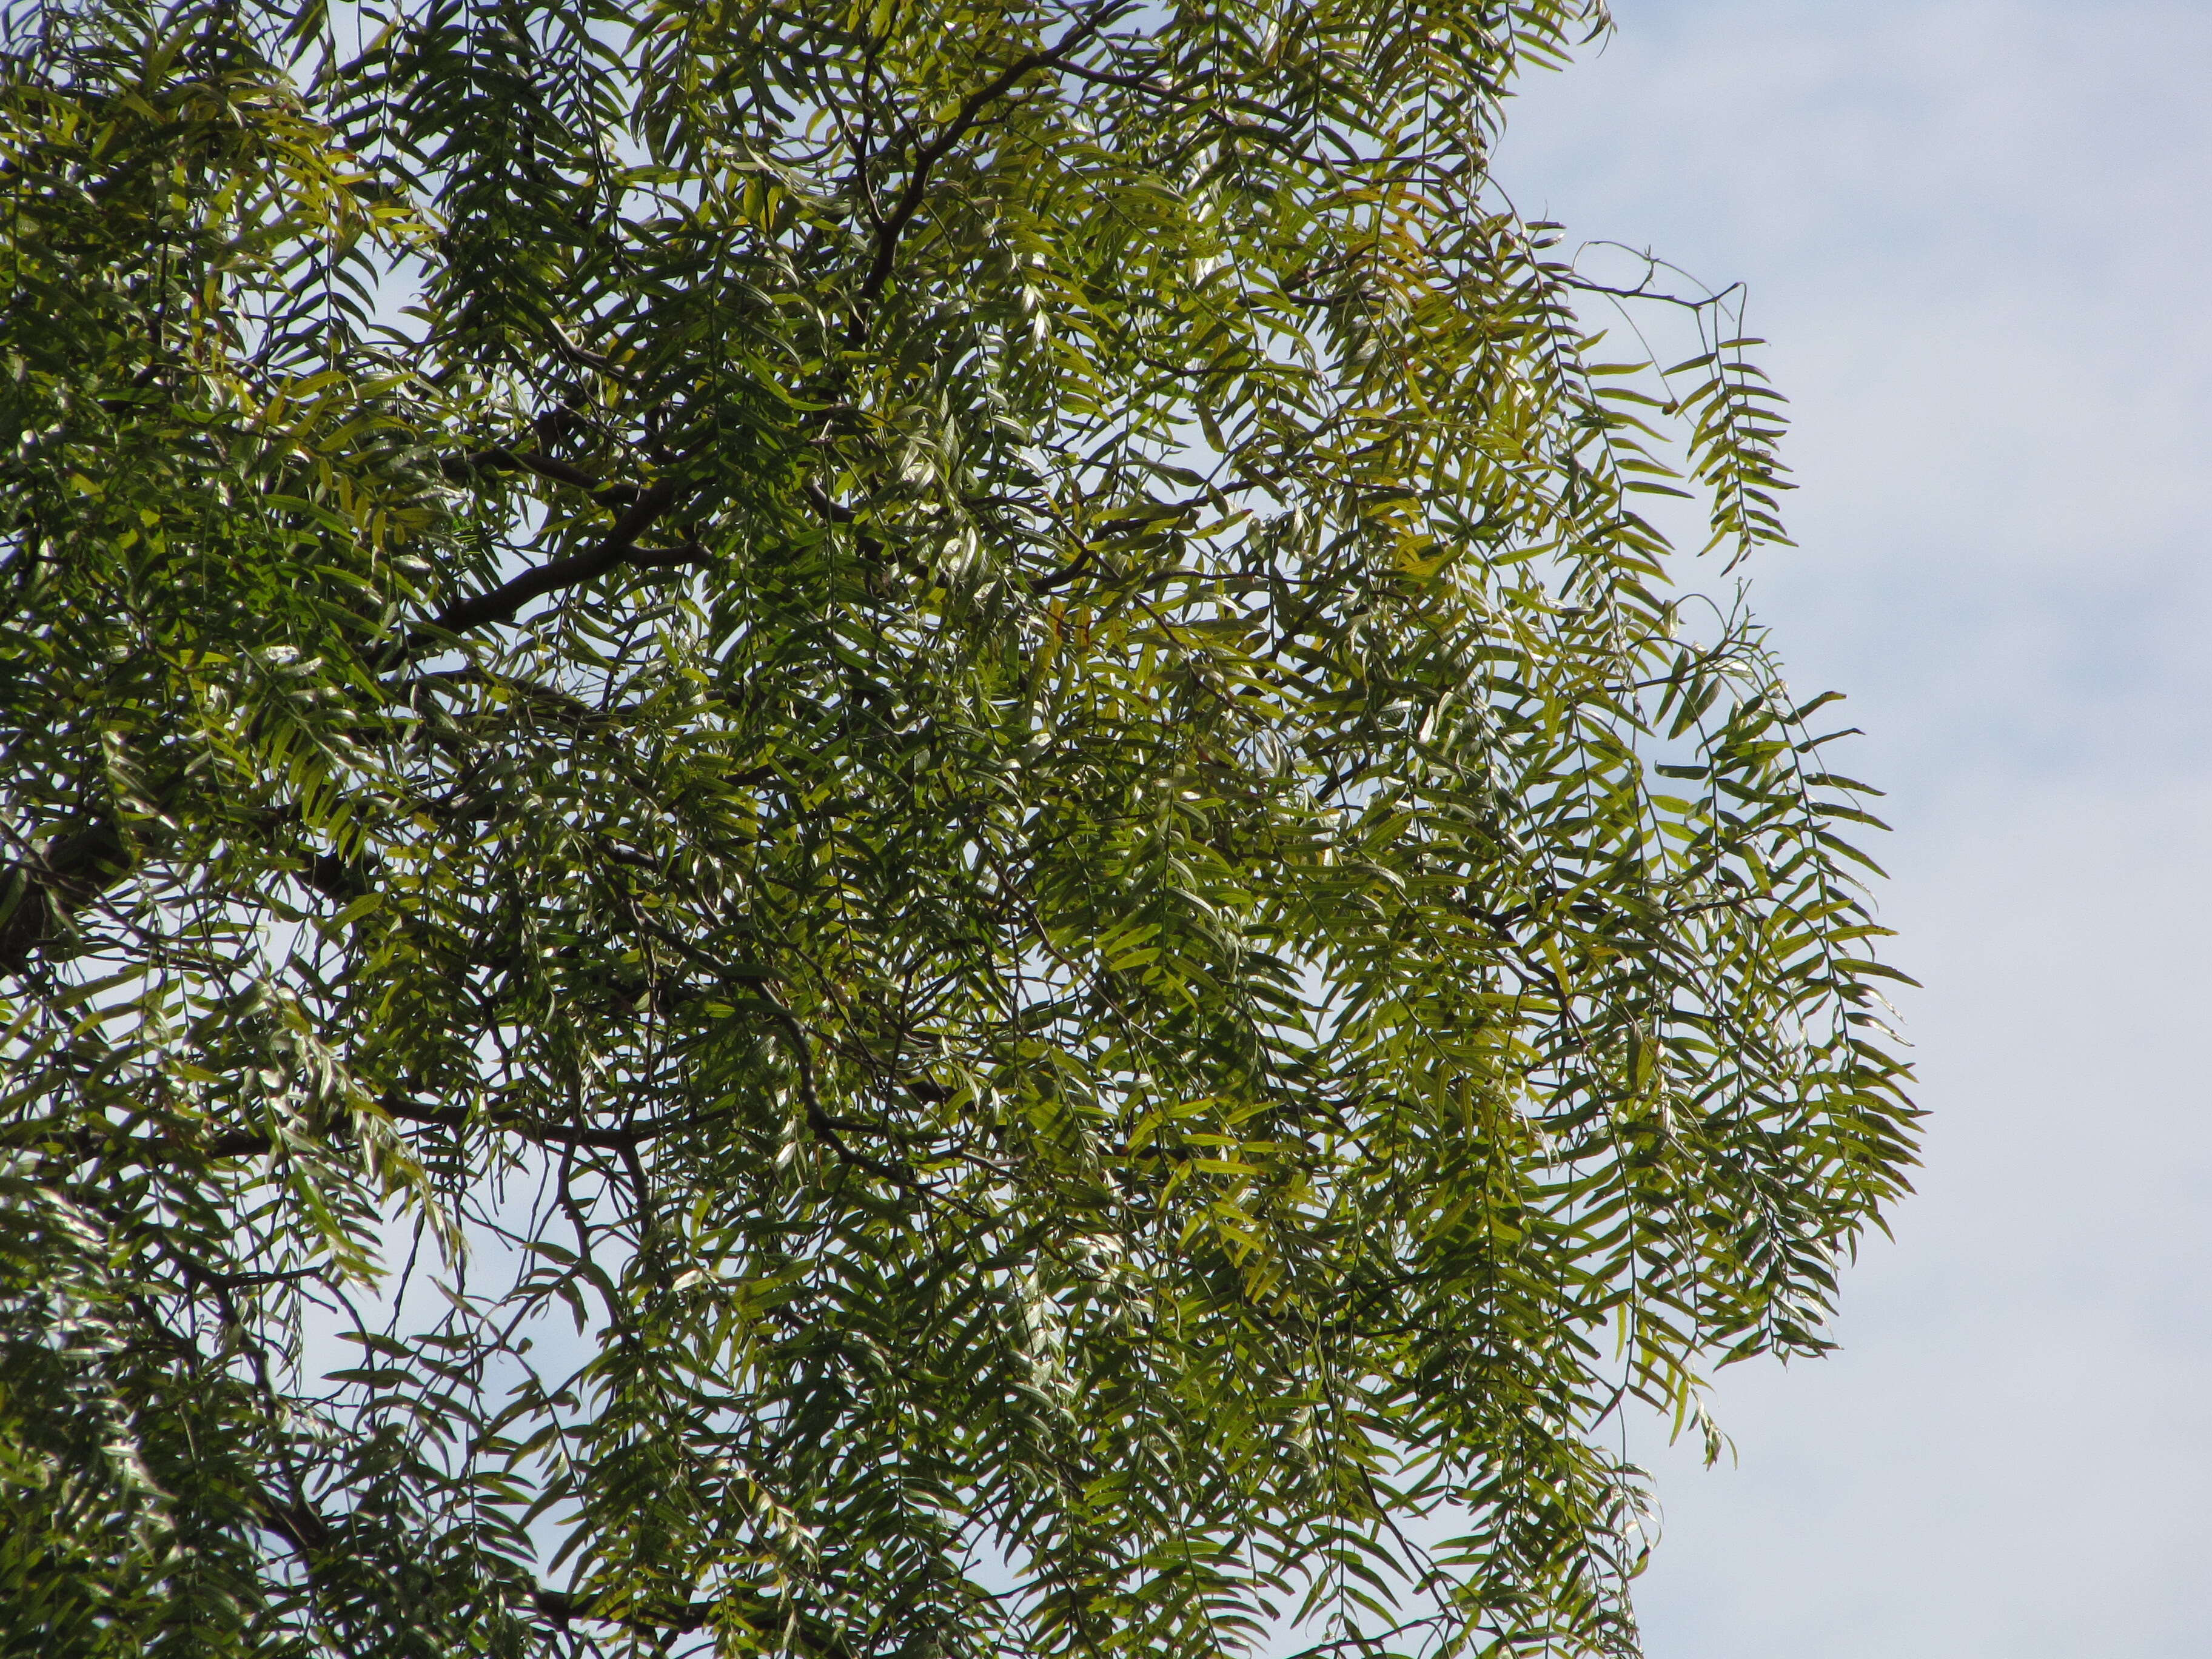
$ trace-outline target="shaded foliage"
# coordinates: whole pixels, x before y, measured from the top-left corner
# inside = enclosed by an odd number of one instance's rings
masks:
[[[1642,1492],[1600,1427],[1630,1397],[1702,1425],[1698,1368],[1754,1352],[1815,1352],[1838,1258],[1905,1184],[1913,1118],[1884,1029],[1851,828],[1870,822],[1742,612],[1685,596],[1642,501],[1698,492],[1723,551],[1779,539],[1774,402],[1733,338],[1662,376],[1600,360],[1553,228],[1517,219],[1486,173],[1509,78],[1603,26],[1593,0],[1214,0],[1206,5],[423,1],[392,11],[94,0],[9,10],[0,126],[7,222],[0,917],[0,1632],[11,1650],[58,1654],[1215,1654],[1291,1619],[1328,1651],[1628,1653]]]

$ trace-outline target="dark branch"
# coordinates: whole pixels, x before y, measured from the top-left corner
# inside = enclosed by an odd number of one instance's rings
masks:
[[[1065,59],[1055,52],[1045,56],[1042,62],[1055,70],[1081,82],[1126,88],[1176,103],[1191,106],[1200,101],[1196,97],[1137,76],[1097,70]]]
[[[621,382],[628,383],[631,377],[610,357],[583,347],[556,322],[551,325],[557,354],[570,362]]]
[[[644,490],[602,540],[586,550],[533,568],[488,592],[454,603],[407,638],[405,655],[413,656],[436,647],[445,637],[511,622],[524,606],[539,597],[581,585],[623,563],[662,564],[694,562],[704,554],[692,544],[673,550],[645,550],[635,545],[635,539],[651,527],[675,501],[678,487],[665,478]]]
[[[445,465],[448,476],[459,479],[486,468],[520,469],[586,492],[597,501],[616,511],[635,503],[641,493],[636,486],[629,483],[604,482],[582,467],[538,451],[520,451],[500,447],[472,452]]]
[[[704,1628],[720,1609],[714,1603],[695,1601],[657,1607],[625,1606],[619,1611],[602,1608],[602,1597],[533,1586],[528,1593],[532,1612],[563,1631],[576,1623],[603,1623],[644,1632],[681,1633]],[[305,1566],[311,1579],[319,1578],[320,1559],[345,1547],[342,1523],[335,1524],[307,1503],[283,1498],[264,1489],[254,1492],[252,1508],[260,1523],[276,1536]],[[760,1623],[775,1609],[764,1600],[750,1622]],[[819,1642],[808,1646],[822,1651]],[[829,1650],[842,1652],[842,1644]]]
[[[817,483],[809,481],[803,489],[810,502],[826,520],[850,528],[856,525],[856,515],[853,509],[835,501]],[[854,544],[862,556],[873,559],[880,556],[884,551],[884,543],[855,528]]]
[[[1056,65],[1127,7],[1099,0],[1051,47],[1022,56],[965,100],[953,118],[934,140],[919,150],[907,183],[878,231],[876,252],[860,289],[861,307],[850,331],[854,344],[865,335],[868,308],[889,280],[900,238],[921,206],[933,167],[979,123],[986,111],[1012,91],[1023,77],[1038,68]]]
[[[1030,579],[1029,585],[1030,591],[1036,593],[1048,592],[1074,580],[1084,573],[1091,562],[1091,550],[1087,546],[1080,550],[1074,559],[1051,574]]]
[[[0,975],[20,971],[40,946],[67,933],[74,915],[100,894],[118,883],[130,871],[135,860],[113,819],[105,817],[54,836],[33,855],[0,869]]]
[[[704,1627],[714,1610],[709,1603],[690,1603],[679,1612],[672,1609],[665,1616],[647,1617],[632,1609],[619,1616],[593,1611],[598,1598],[540,1588],[533,1592],[532,1599],[538,1613],[564,1631],[574,1622],[599,1622],[645,1630],[682,1633]]]
[[[95,1126],[67,1127],[62,1122],[46,1119],[0,1128],[0,1144],[28,1149],[55,1148],[71,1164],[101,1158],[151,1167],[233,1159],[265,1154],[279,1144],[279,1138],[262,1128],[238,1128],[200,1142],[182,1142],[158,1136],[108,1133]],[[486,1127],[537,1144],[629,1152],[701,1121],[697,1113],[675,1113],[621,1127],[581,1127],[546,1122],[518,1115],[488,1114],[477,1120]],[[424,1105],[399,1096],[386,1096],[377,1103],[386,1115],[398,1121],[460,1131],[469,1126],[471,1114],[465,1108]]]
[[[603,1598],[541,1588],[532,1591],[532,1601],[537,1613],[563,1631],[574,1623],[602,1623],[640,1632],[678,1634],[707,1628],[719,1612],[726,1619],[733,1595],[726,1591],[721,1604],[697,1601],[641,1607],[633,1604],[618,1613],[601,1610]],[[849,1659],[852,1648],[823,1621],[803,1614],[797,1620],[795,1651],[802,1655],[819,1655],[824,1659]],[[766,1594],[738,1592],[745,1598],[739,1605],[741,1620],[763,1637],[787,1626],[787,1608],[779,1599]]]

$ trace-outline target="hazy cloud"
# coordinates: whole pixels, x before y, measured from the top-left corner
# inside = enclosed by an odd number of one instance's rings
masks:
[[[2203,456],[2212,418],[2212,216],[2203,204],[2212,150],[2212,8],[2197,5],[1615,0],[1622,30],[1605,51],[1522,97],[1498,169],[1524,210],[1657,251],[1711,281],[1748,280],[1767,366],[1794,399],[1796,550],[1766,556],[1754,589],[1802,690],[1843,687],[1868,735],[1844,769],[1892,787],[1884,918],[1904,931],[1893,956],[1928,982],[1906,1005],[1933,1118],[1923,1192],[1847,1280],[1842,1353],[1818,1364],[1727,1372],[1717,1401],[1742,1462],[1707,1474],[1648,1427],[1631,1444],[1660,1472],[1669,1530],[1640,1599],[1653,1659],[1994,1659],[2201,1654],[2212,1445],[2212,1126],[2206,1052],[2212,1044],[2212,661]]]

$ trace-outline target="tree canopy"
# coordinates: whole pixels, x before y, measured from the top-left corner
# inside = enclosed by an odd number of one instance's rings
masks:
[[[1781,536],[1778,406],[1717,301],[1679,301],[1705,347],[1679,366],[1601,343],[1559,228],[1522,220],[1488,171],[1510,82],[1605,27],[1597,0],[393,0],[381,6],[18,0],[4,10],[5,456],[0,485],[0,1645],[52,1655],[1215,1655],[1266,1639],[1319,1652],[1629,1654],[1645,1492],[1607,1431],[1632,1400],[1702,1429],[1704,1376],[1737,1357],[1817,1352],[1838,1261],[1905,1186],[1916,1118],[1887,1031],[1856,833],[1873,821],[1738,599],[1685,584]],[[1649,504],[1702,499],[1714,564],[1670,547]]]

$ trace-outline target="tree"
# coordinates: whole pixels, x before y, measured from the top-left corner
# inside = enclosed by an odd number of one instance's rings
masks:
[[[1642,507],[1650,492],[1702,495],[1722,552],[1778,541],[1776,405],[1714,301],[1684,301],[1712,337],[1683,366],[1605,363],[1556,228],[1516,217],[1486,172],[1509,81],[1605,25],[1596,2],[703,0],[424,0],[386,11],[229,0],[77,0],[6,13],[7,360],[0,1145],[0,1625],[10,1650],[56,1654],[1216,1654],[1291,1619],[1321,1651],[1629,1653],[1643,1488],[1603,1430],[1631,1398],[1702,1425],[1702,1371],[1746,1354],[1816,1352],[1838,1260],[1906,1184],[1915,1116],[1886,1036],[1850,825],[1870,823],[1741,606],[1705,605]]]

